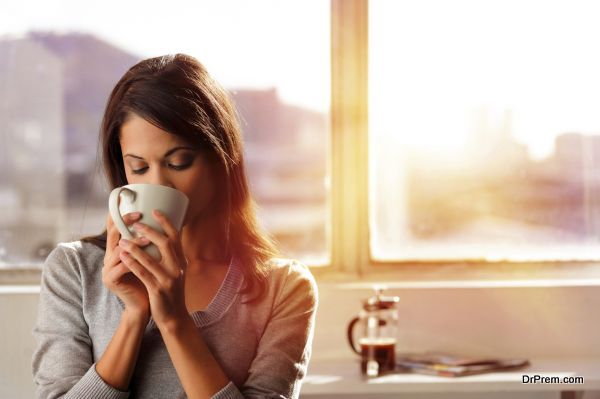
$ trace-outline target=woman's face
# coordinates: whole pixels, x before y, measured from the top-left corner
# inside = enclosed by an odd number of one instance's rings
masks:
[[[120,142],[125,170],[128,184],[142,183],[163,185],[177,189],[188,196],[189,202],[187,213],[183,223],[185,225],[194,220],[204,211],[210,203],[214,192],[214,183],[207,162],[198,151],[189,146],[184,140],[157,127],[137,115],[133,114],[121,127],[120,136]]]

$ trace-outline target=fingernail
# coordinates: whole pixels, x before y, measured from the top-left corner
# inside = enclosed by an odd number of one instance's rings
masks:
[[[134,212],[130,214],[132,218],[136,218],[142,215],[141,214],[140,212]]]
[[[142,244],[148,244],[150,242],[149,239],[148,239],[145,237],[141,237],[140,239],[139,237],[139,242]]]
[[[127,239],[121,239],[118,244],[122,247],[128,247],[130,243]]]

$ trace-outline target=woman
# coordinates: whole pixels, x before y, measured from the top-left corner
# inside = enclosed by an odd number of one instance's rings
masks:
[[[33,333],[38,343],[33,356],[33,375],[40,398],[296,398],[310,358],[318,289],[308,269],[298,262],[277,258],[273,244],[258,228],[244,168],[241,134],[232,103],[223,89],[211,79],[203,66],[194,57],[178,54],[144,60],[131,68],[120,80],[110,95],[100,131],[105,171],[111,188],[137,183],[159,184],[176,188],[189,196],[190,204],[180,233],[160,214],[152,214],[164,230],[164,234],[138,222],[134,227],[143,236],[132,241],[122,240],[109,215],[106,229],[101,235],[57,245],[44,264],[37,321]],[[141,248],[151,242],[157,245],[162,255],[160,263],[147,256]],[[141,215],[126,214],[127,224],[135,223]]]

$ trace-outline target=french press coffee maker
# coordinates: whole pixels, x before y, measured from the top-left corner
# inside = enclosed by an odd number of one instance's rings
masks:
[[[363,301],[363,308],[357,317],[351,320],[347,329],[348,341],[353,351],[361,356],[361,373],[370,377],[375,377],[385,372],[395,370],[395,356],[398,321],[398,308],[399,296],[385,296],[381,293],[386,288],[382,286],[374,286],[375,295]],[[361,334],[356,342],[354,338],[354,330],[358,325]]]

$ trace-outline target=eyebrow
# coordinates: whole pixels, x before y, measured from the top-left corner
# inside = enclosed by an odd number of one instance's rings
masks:
[[[190,147],[184,146],[179,146],[169,150],[164,154],[164,158],[168,157],[169,156],[175,152],[183,149],[192,150],[194,150],[195,149]],[[144,160],[144,158],[136,155],[130,154],[129,153],[124,155],[124,158],[129,156],[130,157],[136,158],[139,159]]]

